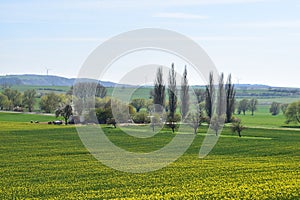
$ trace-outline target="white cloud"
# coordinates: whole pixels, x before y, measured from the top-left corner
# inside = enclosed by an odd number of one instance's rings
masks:
[[[154,17],[165,18],[186,19],[206,19],[209,17],[207,16],[199,15],[184,13],[157,13],[152,16]]]
[[[194,37],[191,37],[191,39],[198,41],[242,41],[259,40],[264,40],[267,38],[263,37],[249,36],[198,36]]]
[[[245,28],[299,28],[300,26],[300,20],[292,20],[288,21],[277,21],[259,22],[249,22],[241,23],[231,24],[227,25],[230,27]]]

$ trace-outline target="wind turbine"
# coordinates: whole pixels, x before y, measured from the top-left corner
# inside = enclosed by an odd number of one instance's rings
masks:
[[[48,77],[48,75],[50,70],[53,70],[46,67],[46,73]]]
[[[236,78],[237,82],[237,86],[238,85],[240,84],[240,80],[243,80],[239,77]]]

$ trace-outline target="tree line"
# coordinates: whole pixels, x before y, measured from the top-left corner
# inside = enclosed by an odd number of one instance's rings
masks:
[[[168,81],[163,80],[163,72],[162,68],[158,68],[154,82],[154,86],[148,99],[142,98],[133,99],[129,102],[124,102],[107,96],[107,89],[99,83],[93,82],[79,82],[74,84],[66,94],[58,94],[53,92],[44,94],[41,96],[38,104],[41,111],[48,113],[56,113],[57,116],[62,116],[67,120],[71,115],[84,116],[83,122],[91,122],[108,123],[112,124],[128,122],[143,123],[150,123],[154,126],[162,121],[174,132],[178,126],[180,121],[191,125],[196,133],[200,125],[204,122],[208,123],[213,130],[218,134],[221,124],[225,122],[235,124],[237,132],[242,130],[242,125],[241,121],[233,116],[235,114],[245,114],[249,110],[253,116],[257,108],[258,102],[256,98],[236,100],[236,91],[235,86],[232,82],[232,78],[230,73],[225,81],[224,73],[221,73],[216,80],[213,73],[209,74],[207,85],[203,88],[193,88],[189,86],[187,68],[185,67],[181,77],[181,82],[177,83],[175,68],[174,64],[172,64],[168,74]],[[21,111],[25,108],[31,113],[37,103],[37,92],[34,90],[27,90],[22,93],[16,90],[9,88],[5,88],[0,94],[0,110],[10,110]],[[271,115],[277,115],[281,109],[287,119],[286,123],[295,122],[300,123],[299,108],[300,110],[299,102],[288,104],[281,104],[273,102],[270,108]],[[112,105],[117,112],[113,113]]]

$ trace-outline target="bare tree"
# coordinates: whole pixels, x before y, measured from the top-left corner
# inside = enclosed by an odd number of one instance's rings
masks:
[[[239,137],[241,137],[241,133],[245,128],[242,123],[240,119],[235,119],[232,123],[232,124],[231,128],[232,132],[237,132]]]
[[[210,121],[210,128],[215,131],[216,137],[219,134],[220,130],[222,127],[224,123],[224,115],[221,116],[217,115],[213,115],[213,116]]]
[[[187,118],[187,121],[194,130],[194,134],[198,134],[197,133],[198,128],[202,125],[200,124],[205,121],[203,116],[203,112],[202,112],[200,107],[202,106],[200,106],[195,108],[197,109],[191,112],[189,112],[189,114]]]
[[[233,85],[231,79],[231,73],[228,77],[227,82],[225,86],[226,98],[226,123],[231,122],[233,113],[234,113],[235,107],[235,98],[236,92],[234,87],[234,83]]]
[[[189,87],[187,77],[187,70],[186,65],[185,67],[182,79],[181,86],[181,110],[182,118],[184,119],[186,117],[189,110]]]
[[[155,112],[161,112],[163,111],[163,107],[165,103],[165,86],[163,82],[163,74],[161,66],[160,68],[158,68],[155,82],[154,89],[154,99],[155,109],[154,107]]]
[[[176,79],[176,74],[174,68],[174,64],[172,63],[171,69],[169,73],[169,77],[168,81],[169,81],[168,87],[169,101],[169,117],[174,118],[174,114],[176,113],[177,103],[177,96]]]

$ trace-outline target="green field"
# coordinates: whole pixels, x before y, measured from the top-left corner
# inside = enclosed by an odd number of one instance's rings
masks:
[[[59,126],[44,124],[32,124],[28,121],[34,118],[40,121],[54,120],[54,116],[46,116],[0,113],[0,155],[1,159],[0,168],[0,199],[300,199],[300,172],[299,168],[300,158],[300,129],[280,130],[280,125],[275,129],[249,127],[242,132],[243,137],[239,138],[231,132],[229,128],[225,128],[217,144],[207,157],[199,160],[198,153],[206,130],[205,126],[200,127],[199,133],[186,153],[175,162],[160,170],[154,172],[138,174],[133,174],[114,170],[100,163],[88,152],[81,142],[74,126]],[[149,152],[160,148],[169,142],[174,136],[169,129],[165,129],[154,137],[145,139],[137,139],[122,133],[119,128],[115,129],[104,125],[103,129],[110,140],[124,149],[135,152]],[[255,119],[259,126],[272,127],[274,124],[273,119],[261,123],[263,112],[253,117],[249,115],[245,116],[244,121],[250,123],[250,119]]]
[[[25,90],[34,89],[38,92],[36,93],[47,93],[49,92],[64,93],[66,92],[71,88],[67,86],[39,86],[23,85],[15,85],[11,87],[12,89],[17,90],[23,93]],[[4,89],[0,89],[0,91],[2,90]]]

